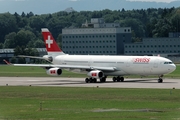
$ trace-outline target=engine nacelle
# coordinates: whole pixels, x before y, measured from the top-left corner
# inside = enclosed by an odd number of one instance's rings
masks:
[[[90,77],[95,78],[102,78],[104,75],[102,71],[96,70],[92,70],[94,71],[90,71],[87,75]]]
[[[62,70],[58,68],[51,68],[49,69],[45,72],[49,75],[54,76],[58,76],[62,74]]]

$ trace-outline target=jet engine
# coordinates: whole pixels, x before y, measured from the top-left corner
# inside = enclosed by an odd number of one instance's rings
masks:
[[[51,68],[49,69],[45,72],[49,75],[54,76],[58,76],[62,74],[62,70],[58,68]]]
[[[90,77],[95,78],[102,78],[104,75],[102,71],[96,70],[92,70],[94,71],[90,71],[87,75]]]

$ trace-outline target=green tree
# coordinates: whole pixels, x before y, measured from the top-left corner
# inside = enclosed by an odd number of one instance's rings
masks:
[[[23,12],[22,11],[21,17],[26,17],[26,14]]]
[[[27,15],[28,18],[32,17],[33,15],[34,17],[34,13],[33,12],[29,12]]]
[[[168,34],[171,30],[172,32],[172,26],[170,22],[171,21],[169,21],[166,19],[161,19],[161,21],[160,19],[156,25],[155,23],[155,29],[153,31],[154,36],[152,37],[168,37]]]
[[[28,42],[32,40],[33,42],[35,40],[36,36],[34,35],[35,34],[30,31],[26,30],[20,30],[17,34],[15,38],[15,46],[19,45],[20,46],[26,46]]]
[[[4,44],[2,43],[0,43],[0,49],[3,49]]]
[[[38,56],[39,55],[37,50],[35,49],[37,48],[25,48],[24,51],[25,53],[23,54],[30,56]]]
[[[172,13],[171,19],[170,20],[172,24],[173,28],[173,32],[180,32],[180,8],[178,9],[173,12]]]
[[[25,58],[20,58],[22,57],[18,58],[18,63],[23,64],[27,63],[26,62]]]
[[[17,59],[16,57],[12,57],[10,60],[10,63],[16,63]]]
[[[5,36],[4,48],[14,48],[15,46],[15,41],[16,33],[14,32],[12,32],[8,34]]]
[[[40,29],[46,26],[45,23],[45,22],[43,18],[44,17],[38,16],[32,16],[34,17],[30,17],[29,22],[30,23],[30,27],[37,31],[42,30]]]
[[[24,54],[25,52],[25,47],[23,46],[19,47],[21,46],[16,46],[14,49],[14,56],[22,55],[26,55]]]
[[[34,44],[34,48],[44,48],[45,46],[44,42],[41,40],[39,39],[35,41]]]
[[[18,23],[19,28],[23,28],[27,26],[28,26],[29,22],[28,18],[24,17],[22,18],[21,19]]]
[[[70,26],[70,22],[69,24],[68,22],[64,20],[64,17],[62,17],[58,19],[58,17],[54,17],[52,18],[48,21],[47,25],[49,29],[53,34],[54,38],[58,38],[57,37],[61,32],[62,34],[62,29],[66,27]]]
[[[3,13],[5,14],[0,14],[0,28],[1,26],[0,31],[0,42],[2,42],[3,44],[4,40],[5,35],[9,34],[11,32],[16,32],[18,27],[17,26],[16,20],[15,16],[14,16],[9,13]]]
[[[25,47],[23,46],[19,47],[21,46],[17,46],[14,50],[14,56],[23,55],[24,55],[25,51]],[[20,63],[26,63],[25,58],[17,58],[19,64]]]

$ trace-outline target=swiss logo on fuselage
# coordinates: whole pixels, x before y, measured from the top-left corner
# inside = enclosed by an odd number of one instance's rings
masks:
[[[53,44],[53,40],[51,40],[50,35],[48,35],[48,39],[46,41],[47,46],[48,44],[48,48],[51,48],[51,44]]]
[[[133,61],[133,63],[149,63],[150,62],[150,58],[145,58],[147,57],[143,58],[135,58],[131,61]]]

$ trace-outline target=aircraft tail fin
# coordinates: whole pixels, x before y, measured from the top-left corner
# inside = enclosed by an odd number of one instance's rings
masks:
[[[58,45],[50,32],[47,28],[42,28],[41,31],[42,29],[42,33],[45,45],[46,45],[46,48],[48,55],[53,56],[61,55],[65,54]]]

